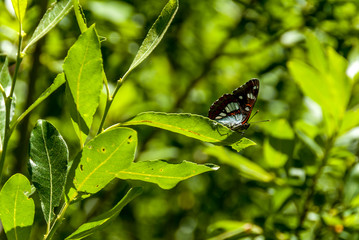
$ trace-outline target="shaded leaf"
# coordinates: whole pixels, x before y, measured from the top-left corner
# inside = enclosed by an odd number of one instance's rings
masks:
[[[35,102],[28,107],[19,117],[17,120],[17,123],[21,121],[26,115],[34,109],[45,100],[55,91],[61,86],[65,83],[66,79],[65,81],[64,73],[59,73],[61,74],[58,74],[53,83],[37,98]]]
[[[358,186],[359,182],[359,164],[355,164],[355,165],[351,170],[348,175],[348,176],[345,181],[344,188],[344,203],[348,206],[359,206],[358,202],[359,190]]]
[[[221,145],[233,145],[233,149],[240,150],[254,143],[243,138],[243,134],[233,131],[219,123],[208,118],[199,115],[184,113],[171,113],[149,112],[145,112],[139,114],[132,119],[120,125],[128,126],[135,125],[145,125],[160,128],[206,142]]]
[[[27,0],[12,0],[13,7],[16,15],[21,25],[22,25],[26,10],[27,6]]]
[[[178,0],[169,0],[165,7],[163,9],[161,13],[149,31],[146,37],[142,43],[130,67],[125,75],[127,75],[135,68],[146,59],[149,55],[156,47],[159,44],[171,23],[178,9]]]
[[[71,112],[71,116],[74,123],[75,130],[79,137],[81,146],[83,145],[92,123],[94,113],[95,113],[99,104],[100,97],[100,93],[102,89],[103,69],[99,38],[93,25],[84,32],[70,49],[66,58],[63,66],[68,85],[72,99],[68,101],[71,104],[75,104],[75,106],[71,106],[76,112]]]
[[[8,240],[29,239],[32,225],[33,225],[35,212],[35,207],[33,199],[27,197],[26,194],[31,191],[31,187],[30,183],[26,177],[21,174],[15,174],[5,183],[0,193],[0,218],[6,234]]]
[[[144,161],[132,163],[129,168],[119,171],[115,176],[121,179],[141,180],[141,181],[154,183],[158,185],[164,189],[169,189],[174,187],[178,183],[189,178],[200,174],[205,172],[217,170],[219,167],[212,164],[202,165],[186,161],[183,161],[179,163],[170,163],[163,160],[154,160],[152,161]]]
[[[137,134],[134,130],[127,128],[112,128],[114,129],[107,130],[98,135],[86,144],[82,152],[78,154],[75,168],[73,186],[69,191],[68,196],[70,201],[74,200],[79,195],[84,198],[99,191],[108,184],[111,180],[115,178],[118,172],[129,167],[134,160],[137,143]]]
[[[31,133],[30,140],[30,161],[29,168],[31,179],[39,194],[43,212],[46,222],[51,222],[54,216],[54,208],[58,206],[60,202],[66,180],[67,170],[67,166],[69,155],[68,149],[65,141],[55,127],[45,120],[39,120]]]
[[[72,8],[73,7],[72,0],[61,0],[54,2],[52,6],[48,9],[40,21],[33,34],[23,51],[25,54],[29,47],[33,45],[40,39],[45,35],[59,23],[67,14]]]
[[[93,234],[94,232],[99,231],[103,229],[111,223],[119,214],[123,208],[124,207],[135,198],[142,193],[142,188],[138,187],[137,187],[130,189],[124,197],[110,210],[90,220],[89,222],[85,223],[79,227],[76,231],[66,238],[67,239],[81,239]]]
[[[308,148],[321,160],[324,154],[324,153],[321,147],[311,138],[306,135],[305,134],[305,133],[299,130],[296,130],[296,133],[299,138],[300,139],[305,143]]]
[[[8,59],[6,58],[0,69],[0,83],[7,96],[10,93],[11,83],[12,82],[10,74],[8,68]],[[1,147],[0,149],[2,149],[3,142],[5,130],[6,109],[6,108],[3,94],[0,94],[0,143]]]
[[[268,182],[273,180],[274,176],[265,170],[260,166],[237,153],[227,150],[223,147],[217,146],[213,146],[205,148],[204,152],[211,156],[216,157],[220,162],[231,166],[235,168],[239,171],[240,175],[246,178],[259,181]]]

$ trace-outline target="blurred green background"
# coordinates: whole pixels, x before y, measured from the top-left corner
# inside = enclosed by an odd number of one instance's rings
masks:
[[[180,183],[174,189],[166,191],[153,184],[145,184],[143,194],[128,205],[112,225],[87,239],[155,240],[164,239],[188,240],[197,239],[299,239],[359,239],[358,190],[359,179],[358,154],[358,128],[338,138],[332,151],[334,156],[323,167],[311,150],[298,135],[298,129],[302,130],[321,148],[325,149],[325,134],[321,131],[322,115],[320,107],[303,94],[288,70],[287,63],[293,59],[305,60],[307,52],[306,40],[308,32],[314,34],[324,48],[330,46],[348,61],[348,76],[354,79],[359,67],[359,1],[271,0],[210,0],[202,1],[180,0],[179,10],[162,42],[146,61],[128,77],[118,94],[108,116],[106,126],[124,121],[143,111],[188,112],[206,116],[212,103],[223,94],[231,91],[252,78],[259,78],[261,86],[255,108],[260,110],[253,122],[268,119],[272,122],[252,124],[244,135],[258,144],[239,153],[259,165],[275,177],[275,181],[263,182],[243,176],[236,167],[225,164],[205,152],[209,147],[201,142],[172,133],[147,127],[137,127],[139,142],[137,161],[153,159],[187,160],[199,163],[211,162],[221,166],[218,171],[200,175]],[[81,2],[89,26],[94,23],[101,38],[105,72],[112,86],[126,72],[147,32],[167,2],[163,0],[94,1],[89,0]],[[17,111],[21,112],[36,99],[62,69],[63,60],[68,50],[80,34],[74,14],[70,12],[51,32],[36,45],[23,60],[16,91]],[[75,155],[77,146],[65,101],[65,88],[62,87],[24,121],[12,138],[4,175],[7,178],[17,171],[27,175],[28,145],[29,133],[38,118],[50,120],[65,138],[70,148],[70,155]],[[55,239],[64,239],[86,220],[110,208],[122,197],[132,183],[116,180],[95,196],[71,207],[65,220],[67,224],[58,230]],[[0,52],[10,58],[10,71],[13,71],[17,44],[17,22],[9,10],[10,1],[0,1]],[[29,1],[24,30],[30,36],[51,1]],[[37,204],[36,223],[31,235],[36,239],[43,234],[45,226],[39,204]],[[355,107],[359,102],[359,85],[354,82],[349,108]],[[232,230],[238,229],[238,233],[226,238],[223,234]],[[306,216],[302,220],[303,205],[308,207]],[[308,194],[311,201],[304,202]]]

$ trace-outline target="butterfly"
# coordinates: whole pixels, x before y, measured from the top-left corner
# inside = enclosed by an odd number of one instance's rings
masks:
[[[218,122],[222,124],[235,131],[240,130],[246,130],[251,125],[247,122],[250,116],[253,108],[256,102],[259,90],[259,79],[252,79],[250,80],[233,91],[232,94],[225,94],[223,95],[211,105],[208,115],[209,118]]]

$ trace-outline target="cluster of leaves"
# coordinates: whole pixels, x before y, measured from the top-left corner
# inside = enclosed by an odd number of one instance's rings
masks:
[[[8,144],[12,131],[26,115],[64,83],[67,87],[67,101],[69,105],[71,119],[81,148],[73,159],[69,159],[69,152],[66,142],[56,128],[47,120],[39,120],[31,133],[29,152],[30,157],[29,168],[33,190],[26,176],[16,173],[6,181],[0,193],[1,210],[0,215],[3,226],[8,239],[29,239],[35,212],[34,200],[30,197],[34,190],[38,193],[47,227],[44,239],[51,239],[60,224],[69,205],[76,201],[84,199],[98,192],[115,178],[135,180],[155,183],[165,189],[173,188],[178,182],[202,173],[218,169],[216,165],[200,165],[186,161],[175,164],[160,160],[134,162],[137,140],[137,131],[122,126],[148,125],[172,131],[203,141],[223,145],[231,145],[235,149],[239,150],[254,143],[249,140],[241,140],[241,135],[226,128],[205,117],[187,114],[170,114],[150,112],[141,114],[126,123],[115,125],[103,131],[103,125],[113,100],[126,77],[134,69],[149,55],[162,39],[178,9],[178,1],[174,0],[169,1],[147,35],[127,72],[117,82],[116,88],[111,95],[103,68],[99,37],[94,26],[87,28],[82,16],[78,18],[80,27],[83,32],[68,52],[63,65],[64,72],[58,74],[51,86],[21,115],[17,119],[13,118],[12,107],[15,102],[13,93],[20,64],[28,48],[44,36],[71,10],[73,2],[65,0],[55,3],[44,15],[27,44],[20,53],[23,37],[19,35],[19,48],[15,74],[11,79],[6,59],[1,72],[1,89],[3,94],[2,145],[1,167],[3,168]],[[102,228],[116,217],[125,205],[141,193],[140,188],[136,187],[129,190],[127,194],[110,210],[82,225],[66,239],[80,239]],[[94,115],[98,108],[103,83],[107,91],[107,100],[101,123],[97,126],[93,126]],[[12,1],[19,24],[19,32],[21,32],[28,1]],[[98,133],[89,140],[90,128],[98,127]],[[55,218],[54,209],[62,203],[60,210]],[[10,84],[10,93],[5,92]],[[75,6],[75,11],[79,11],[79,6]]]
[[[78,1],[59,0],[42,16],[39,5],[33,3],[26,13],[26,1],[13,1],[17,22],[10,20],[1,11],[0,22],[10,28],[0,28],[0,43],[17,40],[18,55],[0,46],[9,56],[2,64],[0,75],[2,89],[0,119],[2,150],[1,169],[7,180],[0,193],[0,216],[8,239],[18,236],[27,239],[32,225],[33,239],[45,234],[45,238],[78,239],[93,234],[93,239],[118,236],[122,239],[266,239],[356,239],[358,235],[358,128],[359,124],[357,70],[359,42],[357,38],[359,4],[354,1],[308,1],[299,3],[284,0],[254,1],[221,0],[199,1],[182,0],[177,14],[178,2],[170,0],[154,24],[159,9],[165,4],[161,1],[86,1],[81,8]],[[202,116],[193,114],[171,114],[162,112],[191,112],[206,115],[209,106],[215,99],[253,77],[260,78],[261,84],[257,106],[263,119],[271,119],[270,123],[252,125],[245,134],[259,144],[255,147],[253,142]],[[20,171],[26,175],[26,163],[19,160],[29,156],[20,150],[22,139],[30,139],[29,177],[11,173]],[[28,103],[13,89],[17,80],[19,88],[27,83],[31,96],[41,95]],[[154,159],[191,159],[176,164]],[[83,15],[96,22],[96,26],[87,27]],[[41,207],[44,217],[35,215],[35,209]],[[216,162],[221,168],[211,164],[202,165],[193,163]],[[166,40],[153,52],[166,32]],[[37,91],[45,89],[51,79],[51,86],[40,95]],[[119,71],[124,73],[118,81],[106,80],[118,78]],[[37,78],[29,69],[38,69]],[[37,88],[31,88],[31,82],[36,80]],[[150,29],[141,45],[136,45],[146,34]],[[42,18],[38,26],[32,20]],[[148,62],[137,68],[151,54]],[[31,113],[30,123],[23,124]],[[64,216],[68,221],[59,227]],[[77,22],[71,18],[73,8]],[[21,31],[33,34],[27,38]],[[48,223],[41,227],[42,218]],[[24,133],[31,128],[30,137]],[[6,7],[0,2],[0,11]],[[29,83],[22,81],[28,75]],[[152,127],[168,130],[156,131]],[[77,27],[82,31],[78,38]],[[102,126],[112,126],[104,131]],[[45,117],[50,121],[37,120]],[[21,211],[12,212],[21,206]]]

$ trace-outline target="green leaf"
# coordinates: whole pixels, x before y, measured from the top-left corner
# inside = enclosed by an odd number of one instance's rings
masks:
[[[7,95],[10,93],[11,83],[12,82],[10,74],[8,70],[8,59],[6,58],[0,69],[0,82],[1,86],[3,89],[5,94]],[[2,150],[3,138],[4,140],[5,126],[6,110],[4,97],[3,94],[0,94],[0,142],[1,148]]]
[[[26,10],[27,6],[27,0],[12,0],[13,7],[16,15],[21,25],[22,25]]]
[[[309,33],[307,37],[308,55],[310,65],[300,60],[293,60],[288,62],[288,67],[294,79],[303,91],[305,95],[309,97],[320,105],[323,111],[324,121],[326,128],[326,133],[330,136],[335,132],[339,130],[340,124],[344,116],[351,93],[352,84],[346,75],[347,61],[333,49],[329,47],[324,51],[319,42],[314,36],[313,34]]]
[[[210,240],[216,240],[231,239],[237,236],[242,238],[245,236],[251,236],[260,234],[264,231],[260,227],[251,223],[237,221],[229,220],[222,220],[210,225],[207,230],[211,233],[220,231],[224,232],[214,237],[207,239]]]
[[[98,135],[86,144],[82,152],[79,153],[75,163],[76,165],[74,175],[74,188],[69,189],[69,201],[74,200],[79,195],[84,198],[99,191],[108,184],[111,180],[115,178],[118,172],[129,167],[133,161],[135,156],[135,152],[137,145],[137,132],[128,128],[112,128],[114,129],[107,130]]]
[[[289,149],[287,143],[286,145],[284,140],[280,139],[268,138],[266,138],[264,142],[263,149],[264,156],[265,160],[267,166],[271,168],[280,168],[284,166],[287,161],[289,157],[283,150]],[[273,139],[273,141],[279,143],[279,149],[277,149],[271,144],[269,139]]]
[[[163,160],[154,160],[152,161],[144,161],[132,163],[129,168],[119,171],[115,176],[121,179],[141,180],[141,181],[154,183],[158,185],[164,189],[168,189],[172,188],[179,182],[200,174],[205,172],[217,170],[219,167],[212,164],[203,165],[185,161],[178,163],[170,163]]]
[[[169,0],[165,7],[163,9],[161,13],[149,31],[146,37],[142,43],[130,67],[124,76],[126,76],[141,63],[143,62],[156,47],[159,44],[171,23],[178,9],[178,0]]]
[[[347,178],[345,179],[344,190],[344,202],[348,207],[351,206],[358,206],[358,202],[359,190],[358,186],[359,184],[359,164],[355,164],[349,173]]]
[[[37,98],[35,102],[28,107],[19,117],[16,122],[17,123],[12,123],[11,127],[13,127],[14,124],[18,124],[26,115],[34,109],[45,100],[55,91],[66,82],[65,78],[64,73],[59,73],[61,74],[58,74],[53,83]]]
[[[79,137],[81,146],[84,144],[86,134],[87,136],[93,120],[93,116],[96,111],[99,104],[100,94],[102,89],[103,69],[99,38],[93,25],[88,30],[84,32],[70,49],[66,58],[63,66],[69,89],[71,94],[69,94],[71,99],[69,99],[71,106],[76,111],[71,111],[71,116],[74,123],[75,130]]]
[[[6,234],[8,240],[29,239],[32,225],[33,225],[35,212],[35,207],[33,199],[27,197],[26,194],[31,191],[31,187],[30,183],[26,177],[21,174],[15,174],[5,183],[0,193],[0,218]]]
[[[33,34],[23,51],[24,55],[25,54],[29,47],[33,45],[40,39],[45,35],[59,23],[68,13],[72,8],[73,7],[72,0],[61,0],[54,2],[52,5],[46,12],[40,21]]]
[[[199,115],[184,113],[171,113],[149,112],[145,112],[137,115],[132,119],[120,125],[128,126],[135,125],[145,125],[159,128],[184,135],[202,141],[220,145],[232,145],[236,150],[240,150],[249,145],[253,145],[254,143],[243,138],[243,134],[233,131],[219,123],[208,118]],[[243,141],[243,145],[239,142],[239,141]]]
[[[346,112],[344,117],[343,120],[340,131],[340,134],[344,134],[350,130],[358,126],[359,124],[359,108],[354,108],[356,109],[351,109],[347,111]]]
[[[231,166],[237,169],[242,176],[249,179],[266,182],[272,181],[275,177],[269,173],[257,164],[240,155],[237,153],[227,150],[223,147],[217,146],[210,146],[205,149],[204,152],[211,156],[216,157],[220,162]]]
[[[31,133],[30,140],[30,161],[29,168],[31,179],[39,194],[42,208],[45,219],[47,223],[51,222],[54,216],[53,208],[59,206],[64,187],[66,180],[67,170],[67,166],[69,155],[68,149],[65,141],[55,127],[45,120],[39,120]]]
[[[318,157],[316,158],[322,159],[324,155],[324,153],[322,149],[312,138],[308,137],[305,133],[298,129],[297,128],[296,133],[299,139],[303,141],[303,143]]]
[[[138,187],[137,187],[130,189],[126,195],[110,210],[98,216],[86,223],[80,226],[76,231],[66,238],[66,240],[75,239],[81,239],[93,234],[94,232],[99,231],[103,229],[111,223],[119,214],[123,208],[125,206],[135,198],[141,194],[142,192],[142,188]]]

